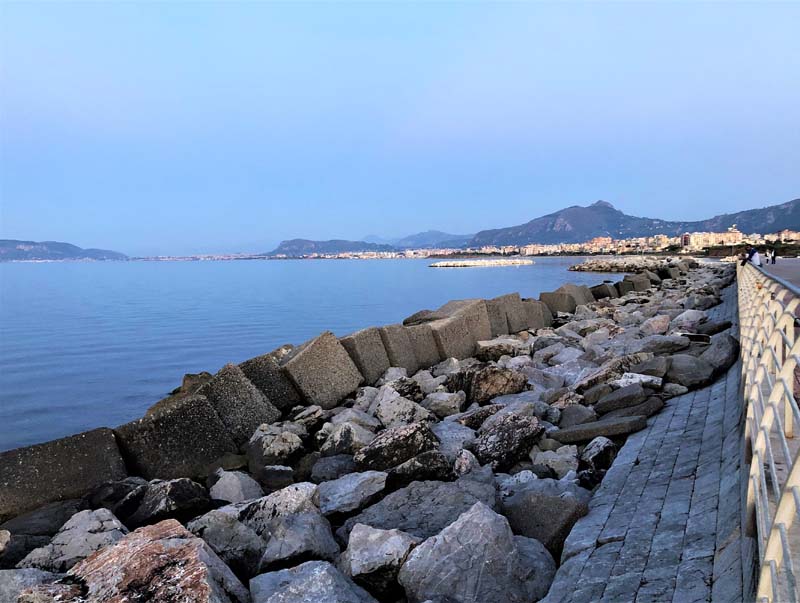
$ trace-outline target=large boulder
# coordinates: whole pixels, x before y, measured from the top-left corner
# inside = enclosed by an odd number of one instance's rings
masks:
[[[597,413],[591,407],[578,404],[570,404],[560,411],[560,420],[558,423],[559,427],[564,428],[591,422],[597,420]]]
[[[597,300],[608,298],[617,298],[619,294],[615,287],[607,282],[602,284],[590,287],[590,290],[594,298]]]
[[[546,304],[552,314],[555,315],[560,312],[573,314],[577,306],[576,299],[570,294],[562,292],[544,292],[539,295],[539,300]]]
[[[595,300],[589,288],[585,286],[580,286],[570,283],[566,283],[558,288],[555,292],[564,293],[572,296],[576,303],[576,305],[585,305],[594,302]]]
[[[208,400],[204,396],[194,395],[154,409],[142,418],[118,427],[114,430],[117,440],[130,468],[136,473],[148,479],[169,479],[183,477],[202,478],[208,475],[210,467],[216,460],[230,452],[236,452],[238,448],[230,432]]]
[[[7,603],[17,603],[19,594],[38,585],[51,583],[57,580],[60,576],[53,573],[31,568],[24,569],[0,569],[0,602]]]
[[[555,562],[543,547],[537,551],[530,539],[520,540],[514,537],[507,520],[479,501],[439,534],[428,539],[412,550],[400,571],[398,578],[412,602],[420,602],[428,600],[455,601],[462,603],[527,603],[540,599],[546,594],[555,571]]]
[[[408,374],[412,374],[420,368],[407,330],[403,325],[398,324],[384,326],[379,328],[379,332],[385,348],[391,366],[405,368]]]
[[[334,561],[340,550],[333,537],[330,524],[317,510],[278,516],[270,522],[268,537],[259,565],[259,572],[293,565],[310,558]]]
[[[337,479],[323,482],[319,486],[319,504],[321,512],[326,515],[333,515],[350,513],[364,507],[381,495],[386,485],[387,473],[379,471],[367,471],[365,472],[348,474]]]
[[[195,603],[250,603],[249,592],[232,572],[204,542],[190,533],[175,520],[166,520],[157,524],[140,528],[74,566],[68,573],[69,581],[56,585],[34,587],[28,591],[37,603],[98,603],[114,601],[191,601]]]
[[[598,413],[602,414],[619,409],[636,405],[644,401],[648,397],[640,383],[633,383],[633,384],[620,388],[604,396],[594,404],[594,410]]]
[[[389,470],[387,480],[387,488],[394,489],[407,485],[413,481],[435,480],[446,481],[453,479],[452,462],[438,450],[431,450],[422,453]]]
[[[716,376],[723,374],[737,361],[739,354],[739,341],[727,333],[720,333],[711,337],[711,344],[700,356],[701,359],[709,363],[713,369],[713,375]]]
[[[397,582],[397,574],[411,551],[421,540],[399,530],[381,530],[362,524],[356,524],[351,531],[347,548],[340,557],[338,565],[342,572],[376,596],[384,598],[397,598],[402,592]]]
[[[202,538],[215,553],[239,576],[253,576],[257,573],[269,534],[262,538],[253,528],[239,521],[238,514],[232,508],[223,508],[217,510],[213,510],[187,524],[187,528],[195,535]]]
[[[616,418],[607,418],[597,421],[573,426],[547,433],[549,437],[565,444],[577,443],[589,441],[599,436],[613,437],[633,433],[646,427],[647,421],[645,416],[628,416]]]
[[[357,367],[353,362],[345,349],[331,332],[328,331],[298,347],[281,360],[281,365],[308,403],[317,405],[325,409],[333,408],[344,398],[356,390],[363,378]]]
[[[509,369],[490,365],[475,367],[450,375],[446,383],[448,390],[453,391],[464,391],[466,395],[466,400],[468,404],[476,403],[485,404],[493,398],[504,395],[518,393],[524,390],[527,384],[527,377],[522,373]]]
[[[113,432],[109,429],[102,428],[44,443],[0,453],[0,522],[53,501],[76,498],[102,483],[124,478],[127,474],[125,463],[121,455]]]
[[[491,339],[491,329],[488,314],[484,300],[458,300],[449,302],[440,308],[438,312],[448,317],[430,323],[439,353],[440,358],[448,358],[465,359],[473,355],[477,341]]]
[[[687,348],[692,342],[686,337],[675,335],[650,335],[638,340],[632,342],[628,348],[631,352],[638,352],[651,353],[657,355],[661,355],[670,354]]]
[[[207,510],[211,501],[205,488],[187,478],[182,478],[167,481],[155,480],[132,491],[115,507],[115,513],[124,524],[130,528],[157,522],[169,518],[187,520]]]
[[[253,603],[320,603],[324,602],[339,603],[378,603],[369,593],[355,584],[330,563],[325,561],[309,561],[293,568],[261,574],[250,580],[250,590]]]
[[[239,471],[227,471],[220,469],[214,474],[215,482],[209,489],[209,493],[212,499],[219,500],[230,503],[238,503],[263,497],[264,493],[259,483],[247,474]]]
[[[357,451],[354,456],[354,460],[357,466],[362,469],[381,470],[389,469],[406,461],[422,452],[437,448],[439,443],[435,435],[425,423],[413,423],[406,425],[387,429],[380,433],[366,446]]]
[[[420,405],[398,395],[390,397],[384,397],[377,406],[375,410],[375,415],[385,427],[390,428],[421,421],[434,421],[435,417],[431,412]]]
[[[262,392],[269,402],[281,411],[286,411],[302,403],[302,397],[286,374],[282,371],[279,362],[280,355],[273,352],[247,360],[239,365],[245,376]]]
[[[536,417],[521,416],[514,414],[507,414],[495,424],[481,434],[473,444],[472,450],[478,460],[482,464],[490,464],[496,470],[500,470],[510,467],[526,456],[528,452],[545,431]]]
[[[337,536],[343,541],[347,539],[354,526],[359,523],[382,529],[398,529],[420,538],[427,538],[438,533],[477,502],[481,502],[495,509],[497,505],[493,474],[486,468],[469,473],[453,482],[425,481],[417,481],[392,493],[348,520],[337,532]]]
[[[538,300],[532,299],[522,299],[522,308],[526,316],[527,328],[531,330],[536,330],[549,327],[552,323],[552,314],[548,306],[544,303]]]
[[[391,365],[379,330],[375,327],[371,327],[353,333],[340,339],[340,341],[363,376],[366,384],[371,385],[376,382]]]
[[[249,439],[247,446],[248,467],[252,474],[259,480],[259,473],[265,466],[284,465],[289,465],[291,461],[299,457],[304,449],[301,437],[297,434],[281,425],[265,425],[258,427]]]
[[[227,364],[212,379],[198,390],[198,394],[206,397],[226,427],[236,445],[245,443],[256,428],[263,423],[271,423],[280,419],[281,412],[269,402],[262,392],[252,384],[237,365]]]
[[[311,473],[311,481],[318,484],[322,482],[336,479],[350,473],[358,471],[351,455],[347,454],[338,454],[331,456],[323,457],[317,460],[313,466]]]
[[[420,405],[433,413],[438,417],[442,418],[462,412],[466,400],[466,396],[462,390],[454,393],[448,392],[435,392],[428,394]]]
[[[486,300],[486,306],[489,318],[492,336],[496,336],[511,333],[516,333],[524,330],[528,328],[528,322],[526,312],[521,299],[518,293],[512,293],[497,297],[492,299]]]
[[[462,450],[466,448],[470,448],[475,439],[476,435],[474,430],[466,426],[454,421],[442,421],[433,425],[431,429],[440,442],[439,450],[449,461],[453,462]]]
[[[405,327],[410,342],[415,356],[421,368],[427,368],[439,363],[442,359],[430,324],[425,323]]]
[[[651,284],[650,279],[646,275],[642,273],[627,275],[624,277],[624,281],[631,283],[633,286],[634,291],[641,292],[646,291],[650,288]]]
[[[320,448],[321,456],[353,455],[361,449],[366,446],[374,439],[375,435],[372,431],[358,424],[349,422],[334,424],[330,432]]]
[[[706,359],[686,354],[678,354],[671,356],[670,368],[665,377],[666,381],[684,386],[690,389],[702,386],[710,382],[714,375],[714,367]]]

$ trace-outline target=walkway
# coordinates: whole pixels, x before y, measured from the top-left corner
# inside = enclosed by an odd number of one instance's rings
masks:
[[[743,577],[743,558],[750,559],[753,551],[744,549],[740,533],[740,414],[739,393],[740,367],[738,362],[725,376],[709,387],[669,400],[662,412],[650,419],[646,429],[629,437],[591,502],[589,514],[575,525],[566,543],[562,562],[545,603],[631,602],[688,603],[707,601],[741,602],[752,589],[752,576]],[[727,289],[724,303],[711,311],[715,319],[736,319],[736,286]]]
[[[789,258],[785,259],[778,257],[775,264],[763,264],[763,269],[768,273],[778,278],[788,282],[796,287],[800,287],[800,258]]]

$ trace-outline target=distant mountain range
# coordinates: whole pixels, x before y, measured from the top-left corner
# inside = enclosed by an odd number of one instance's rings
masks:
[[[783,229],[800,230],[800,198],[782,204],[717,216],[701,221],[669,221],[658,219],[630,216],[615,208],[608,202],[598,201],[588,206],[572,206],[516,226],[481,231],[474,235],[453,235],[438,231],[429,231],[397,239],[382,239],[373,235],[362,241],[314,241],[298,239],[283,242],[270,255],[284,254],[291,257],[297,257],[311,253],[332,253],[362,251],[388,251],[415,248],[449,247],[451,248],[537,244],[581,243],[596,237],[607,236],[617,239],[650,236],[657,234],[676,236],[686,232],[721,232],[734,225],[743,232],[772,233]]]
[[[38,242],[15,240],[0,240],[0,261],[47,260],[51,261],[56,260],[128,260],[127,256],[119,252],[97,249],[84,249],[68,243],[51,241]]]

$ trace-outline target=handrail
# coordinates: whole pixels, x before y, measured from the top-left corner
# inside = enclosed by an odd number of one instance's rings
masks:
[[[745,503],[745,526],[751,536],[755,536],[758,544],[759,564],[756,598],[759,603],[780,603],[800,600],[797,571],[793,561],[800,556],[800,468],[798,460],[800,442],[794,441],[794,428],[800,421],[797,397],[800,391],[800,338],[796,332],[800,315],[800,289],[747,263],[737,268],[742,371],[742,393],[746,411],[744,427],[745,459],[749,464]]]

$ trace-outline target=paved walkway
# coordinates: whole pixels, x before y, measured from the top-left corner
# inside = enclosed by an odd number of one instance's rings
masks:
[[[800,288],[800,258],[787,258],[785,259],[778,257],[775,264],[764,264],[763,269],[767,272]]]
[[[545,603],[629,602],[738,602],[749,598],[752,577],[743,575],[743,560],[753,555],[740,538],[740,418],[739,387],[740,368],[738,362],[725,376],[710,386],[668,401],[661,413],[651,418],[646,429],[629,437],[591,502],[589,514],[576,524],[566,542],[561,564]],[[716,318],[736,319],[735,286],[725,292],[725,302],[712,311]]]

